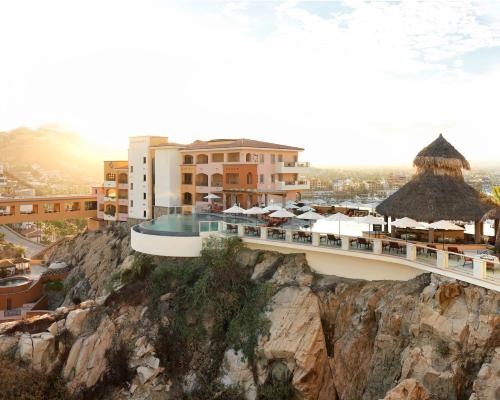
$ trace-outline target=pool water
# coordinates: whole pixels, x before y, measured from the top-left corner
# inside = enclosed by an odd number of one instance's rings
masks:
[[[221,214],[196,213],[196,214],[187,215],[175,214],[162,216],[154,220],[145,222],[138,225],[137,230],[143,233],[157,235],[180,236],[198,236],[200,228],[199,221],[208,222],[207,224],[202,224],[202,231],[216,230],[219,221],[224,221],[228,223],[235,223],[255,224],[257,220],[254,218],[240,217]]]
[[[18,286],[18,285],[26,283],[28,281],[27,279],[19,278],[13,278],[9,279],[10,278],[6,279],[0,280],[0,287],[5,287]]]

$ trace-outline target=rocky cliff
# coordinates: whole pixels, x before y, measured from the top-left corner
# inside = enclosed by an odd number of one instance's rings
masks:
[[[137,399],[407,399],[500,399],[500,293],[427,274],[407,282],[349,280],[312,274],[302,254],[286,255],[248,250],[237,244],[218,243],[207,251],[203,260],[176,260],[154,259],[132,254],[126,230],[114,228],[102,234],[90,233],[79,236],[54,253],[54,259],[69,262],[74,268],[67,281],[65,305],[52,315],[21,322],[0,325],[0,352],[11,360],[21,361],[35,370],[63,378],[70,398]]]

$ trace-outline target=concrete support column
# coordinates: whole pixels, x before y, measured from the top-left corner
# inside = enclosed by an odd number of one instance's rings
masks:
[[[286,206],[286,195],[282,195],[282,207],[285,208]]]
[[[428,241],[429,243],[433,243],[434,241],[434,229],[429,229],[428,234]]]
[[[313,232],[312,235],[312,245],[315,246],[319,246],[320,242],[320,234],[317,232]]]
[[[268,238],[268,231],[266,227],[261,227],[260,230],[260,238],[263,240],[267,240]]]
[[[415,261],[417,257],[417,249],[415,244],[411,243],[407,243],[406,248],[406,257],[408,260]]]
[[[380,239],[373,239],[373,253],[376,254],[382,254],[382,240]]]
[[[341,246],[342,250],[349,250],[350,246],[350,238],[347,236],[341,236]]]
[[[449,260],[447,251],[437,250],[437,266],[438,268],[447,269],[449,265]]]
[[[480,279],[484,279],[486,276],[486,270],[487,266],[486,265],[486,261],[476,258],[474,258],[473,263],[473,276],[476,278]]]
[[[238,225],[238,237],[244,237],[244,226],[242,225]]]
[[[264,196],[265,202],[265,206],[268,206],[269,205],[268,198],[269,195],[266,193]]]
[[[384,232],[387,233],[389,232],[389,218],[388,216],[384,216],[384,221],[385,223],[384,228]]]

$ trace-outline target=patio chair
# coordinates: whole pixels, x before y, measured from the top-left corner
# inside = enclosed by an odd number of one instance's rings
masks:
[[[429,244],[427,247],[427,255],[431,256],[432,255],[436,255],[437,257],[437,249],[435,245]]]
[[[404,250],[404,246],[403,246],[396,242],[389,242],[389,251],[390,253],[393,249],[394,250],[398,253],[401,252],[401,254]]]
[[[357,246],[358,248],[362,246],[363,246],[367,249],[370,249],[372,243],[364,238],[361,237],[357,239]]]

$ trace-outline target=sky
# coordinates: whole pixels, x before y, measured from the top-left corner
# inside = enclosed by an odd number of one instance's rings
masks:
[[[498,103],[500,88],[500,1],[385,1],[366,2],[355,0],[323,1],[228,1],[86,0],[0,0],[0,132],[21,126],[36,127],[53,122],[73,129],[95,142],[126,150],[128,136],[147,134],[168,136],[172,142],[188,143],[197,139],[245,137],[305,147],[302,159],[319,166],[409,165],[417,152],[441,133],[470,160],[473,166],[500,161],[500,115]]]

